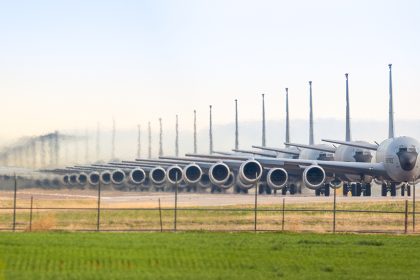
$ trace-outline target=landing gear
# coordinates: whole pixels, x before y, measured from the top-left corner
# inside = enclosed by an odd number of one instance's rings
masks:
[[[397,188],[396,184],[395,183],[391,183],[389,184],[383,183],[381,189],[381,195],[386,197],[389,190],[391,196],[396,196]],[[402,186],[401,188],[403,188]]]
[[[349,185],[346,183],[344,183],[343,186],[343,196],[348,196],[349,191],[350,193]]]
[[[281,189],[281,193],[282,195],[286,195],[288,191],[291,195],[295,195],[298,191],[298,187],[294,184],[291,184],[286,186]]]
[[[325,185],[315,190],[315,195],[317,196],[321,196],[321,195],[325,196],[329,196],[330,194],[330,185],[328,184],[323,184]]]
[[[261,183],[260,185],[259,183],[258,189],[258,193],[261,194],[265,194],[263,193],[270,194],[272,193],[272,189],[266,184],[265,183]]]
[[[371,196],[371,185],[372,184],[368,183],[364,185],[363,195],[366,196]]]
[[[403,195],[407,194],[407,196],[411,196],[411,186],[408,184],[403,184],[405,185],[401,186],[401,196],[405,196]]]

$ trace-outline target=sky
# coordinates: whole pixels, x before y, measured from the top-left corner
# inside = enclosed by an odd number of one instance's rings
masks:
[[[104,130],[111,129],[113,117],[121,130],[135,130],[137,123],[147,128],[147,122],[151,121],[155,132],[160,116],[166,129],[174,128],[175,114],[179,115],[181,130],[190,133],[193,125],[193,110],[197,109],[198,129],[205,130],[208,125],[208,105],[213,104],[213,122],[221,127],[234,121],[234,99],[238,99],[240,121],[257,123],[261,118],[261,94],[265,93],[267,120],[280,122],[284,117],[284,88],[289,87],[291,119],[306,120],[308,116],[308,80],[313,81],[314,109],[315,119],[343,119],[345,108],[345,73],[349,73],[352,120],[386,121],[388,114],[388,63],[393,63],[393,75],[396,123],[407,120],[415,124],[419,120],[420,86],[418,80],[420,73],[420,35],[420,1],[358,1],[238,1],[234,0],[136,1],[1,1],[0,5],[0,94],[1,100],[0,143],[24,136],[42,134],[53,130],[74,131],[94,130],[99,122]]]

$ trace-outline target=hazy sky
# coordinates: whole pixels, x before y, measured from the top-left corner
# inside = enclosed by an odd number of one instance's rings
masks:
[[[118,128],[130,129],[140,122],[146,128],[148,119],[157,127],[157,118],[162,117],[166,128],[174,127],[174,114],[180,114],[180,129],[192,129],[192,111],[197,108],[200,129],[204,129],[208,123],[208,104],[214,104],[214,124],[232,123],[234,115],[234,99],[239,98],[240,119],[250,121],[261,119],[261,93],[266,93],[267,117],[270,121],[284,119],[284,88],[289,86],[291,118],[306,119],[308,115],[308,81],[313,80],[315,118],[344,118],[345,72],[350,73],[351,110],[353,119],[386,120],[388,108],[388,63],[393,63],[396,119],[419,119],[420,89],[419,81],[420,73],[420,1],[226,1],[157,1],[54,1],[48,1],[0,1],[0,64],[1,126],[0,137],[4,139],[41,133],[57,129],[77,129],[94,128],[99,120],[104,129],[111,127],[112,116],[116,119]]]

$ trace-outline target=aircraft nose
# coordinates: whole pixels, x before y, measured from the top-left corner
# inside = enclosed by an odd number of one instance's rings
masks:
[[[418,152],[410,152],[405,150],[401,150],[396,154],[398,154],[400,165],[402,169],[406,171],[410,171],[413,170],[416,164],[418,154],[416,153]]]

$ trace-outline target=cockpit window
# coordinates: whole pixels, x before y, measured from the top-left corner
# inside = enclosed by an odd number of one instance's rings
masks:
[[[398,151],[397,153],[399,160],[401,168],[406,171],[411,171],[415,167],[417,160],[418,153],[417,152],[415,147],[410,147],[408,148],[404,146],[400,146]]]

